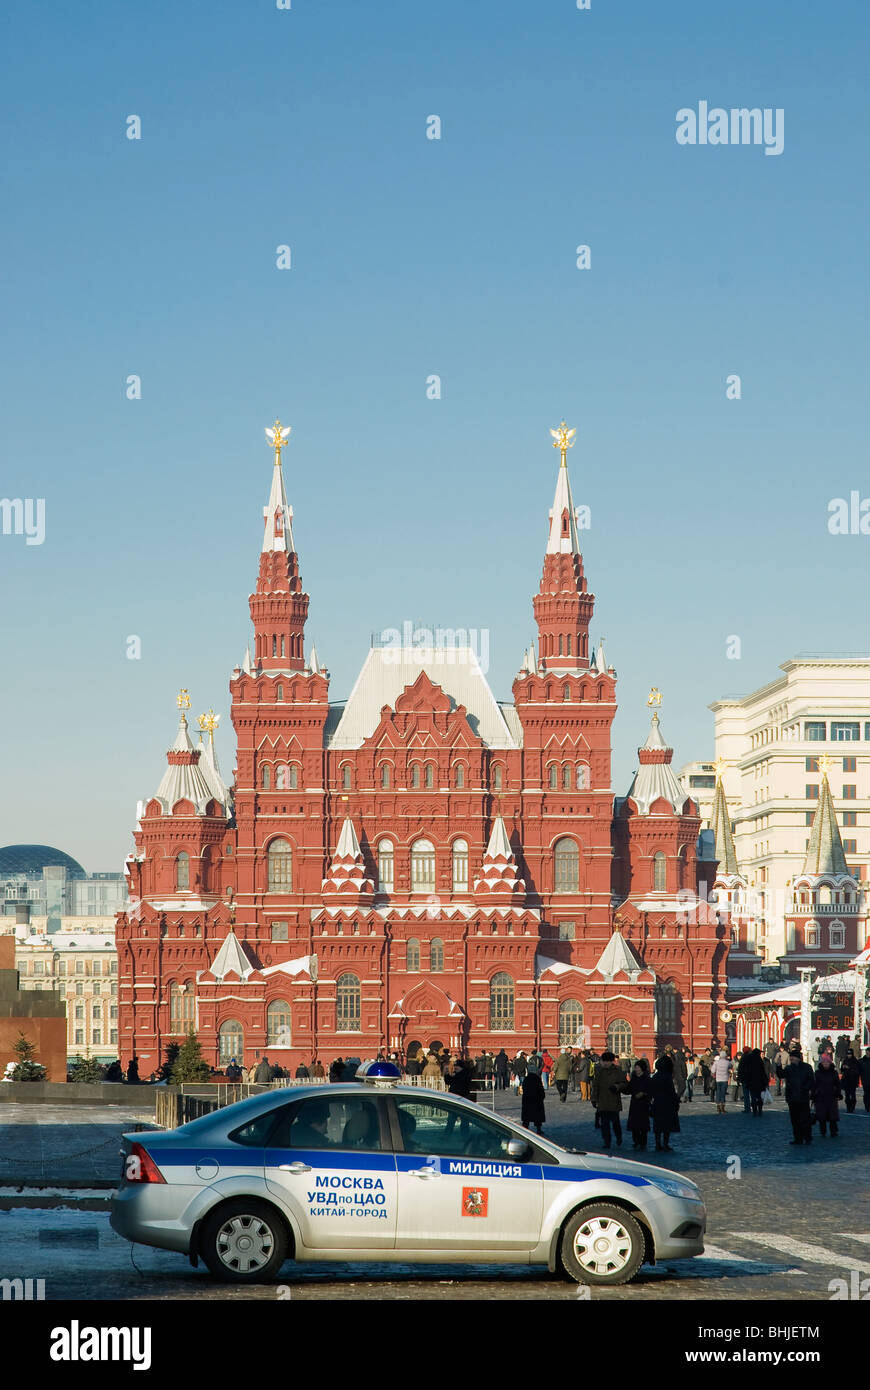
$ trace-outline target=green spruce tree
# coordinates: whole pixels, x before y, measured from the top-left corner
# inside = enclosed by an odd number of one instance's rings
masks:
[[[195,1032],[191,1030],[179,1050],[173,1063],[170,1078],[172,1085],[208,1080],[210,1075],[210,1069],[203,1059],[200,1045]]]

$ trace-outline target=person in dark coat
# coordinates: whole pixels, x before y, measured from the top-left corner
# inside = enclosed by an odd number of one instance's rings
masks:
[[[650,1077],[648,1061],[644,1058],[635,1062],[631,1074],[621,1090],[630,1097],[627,1126],[632,1136],[634,1148],[646,1150],[650,1125]]]
[[[506,1090],[508,1085],[509,1061],[505,1049],[501,1048],[494,1060],[494,1065],[497,1087],[500,1090]]]
[[[140,1080],[138,1066],[138,1058],[135,1054],[128,1065],[126,1079],[129,1084],[138,1084]]]
[[[831,1137],[837,1137],[839,1116],[838,1101],[843,1095],[839,1076],[830,1053],[826,1052],[821,1055],[815,1075],[815,1110],[822,1138],[826,1136],[827,1124],[830,1123]]]
[[[254,1083],[261,1084],[269,1083],[272,1078],[272,1069],[270,1065],[268,1057],[264,1055],[257,1065],[254,1075]]]
[[[338,1057],[329,1065],[329,1079],[330,1083],[337,1083],[341,1082],[343,1078],[345,1065],[343,1058]]]
[[[657,1150],[672,1151],[669,1140],[671,1134],[680,1130],[679,1117],[679,1100],[673,1080],[673,1067],[669,1057],[664,1055],[657,1059],[655,1073],[650,1079],[649,1085],[651,1101],[650,1109]]]
[[[815,1075],[811,1066],[803,1061],[800,1047],[790,1049],[788,1062],[785,1067],[777,1065],[777,1074],[785,1083],[785,1097],[788,1107],[793,1130],[792,1146],[812,1143],[811,1102],[815,1093]]]
[[[521,1120],[524,1127],[529,1128],[532,1124],[540,1135],[543,1125],[546,1121],[544,1103],[545,1097],[545,1090],[539,1074],[535,1069],[529,1066],[522,1081]]]
[[[863,1092],[864,1110],[870,1113],[870,1047],[868,1047],[858,1063]]]
[[[856,1092],[861,1076],[859,1064],[854,1052],[850,1050],[843,1059],[840,1076],[844,1094],[847,1113],[854,1113],[856,1106]]]
[[[744,1107],[744,1113],[748,1114],[752,1113],[751,1098],[750,1090],[747,1079],[747,1072],[752,1054],[747,1047],[739,1056],[734,1074],[736,1084],[734,1099],[737,1100],[737,1086],[741,1087]]]
[[[606,1050],[595,1064],[591,1082],[591,1098],[596,1111],[597,1126],[601,1131],[604,1149],[609,1150],[611,1146],[611,1125],[615,1134],[617,1146],[622,1144],[622,1135],[620,1113],[622,1108],[621,1091],[626,1079],[624,1074],[616,1062],[615,1054]]]
[[[742,1082],[744,1087],[744,1095],[749,1095],[752,1116],[760,1116],[763,1112],[763,1095],[769,1084],[768,1072],[760,1049],[756,1048],[748,1053],[744,1053]]]
[[[473,1099],[472,1092],[472,1080],[475,1074],[475,1065],[460,1057],[454,1059],[452,1072],[447,1079],[447,1088],[449,1092],[469,1100]]]

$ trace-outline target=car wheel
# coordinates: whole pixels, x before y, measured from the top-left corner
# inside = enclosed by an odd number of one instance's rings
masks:
[[[578,1282],[593,1285],[616,1285],[629,1282],[643,1263],[645,1244],[643,1231],[635,1217],[621,1207],[605,1203],[596,1203],[583,1207],[570,1218],[563,1232],[560,1250],[562,1262],[568,1275]]]
[[[278,1214],[266,1204],[253,1200],[238,1199],[225,1204],[204,1221],[201,1240],[201,1254],[210,1272],[221,1280],[240,1283],[264,1283],[273,1279],[287,1258],[288,1240],[284,1225]]]

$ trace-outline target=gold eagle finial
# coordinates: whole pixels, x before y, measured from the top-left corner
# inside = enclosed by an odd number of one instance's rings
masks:
[[[550,428],[550,432],[554,442],[553,447],[561,451],[561,466],[566,466],[566,456],[568,448],[573,447],[576,428],[568,429],[564,420],[557,429]]]

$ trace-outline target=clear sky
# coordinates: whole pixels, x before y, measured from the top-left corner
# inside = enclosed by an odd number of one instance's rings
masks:
[[[503,700],[534,631],[532,616],[558,459],[547,430],[564,416],[579,432],[570,460],[576,502],[592,507],[583,553],[596,604],[593,628],[619,673],[614,789],[625,792],[646,727],[649,686],[663,690],[662,726],[680,763],[712,754],[711,700],[774,679],[779,663],[799,650],[867,651],[866,581],[870,536],[828,534],[828,500],[870,491],[866,437],[868,284],[867,67],[870,12],[865,0],[677,5],[646,0],[524,0],[291,0],[150,0],[146,5],[7,1],[0,21],[3,124],[1,496],[46,500],[44,544],[0,534],[4,640],[0,842],[52,842],[94,869],[119,868],[130,846],[137,799],[155,791],[175,729],[177,688],[225,716],[218,744],[225,773],[234,765],[226,682],[244,653],[271,462],[262,431],[278,415],[294,429],[285,464],[313,638],[332,673],[332,698],[347,696],[375,629],[417,620],[490,630],[490,683]],[[678,145],[676,111],[700,104],[784,110],[784,147]],[[725,399],[730,373],[741,375],[742,399]],[[429,375],[442,377],[442,399],[426,399]],[[577,245],[591,247],[591,268],[576,269]],[[128,635],[141,637],[141,660],[126,658]],[[441,140],[425,138],[429,116],[441,117]],[[127,139],[129,115],[141,117],[141,140]],[[275,266],[282,244],[291,246],[292,269]],[[737,635],[742,659],[726,658],[726,639]],[[132,374],[141,377],[141,400],[125,395]]]

